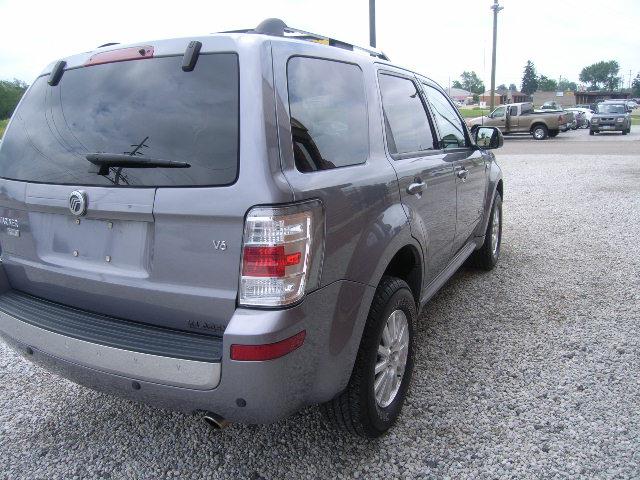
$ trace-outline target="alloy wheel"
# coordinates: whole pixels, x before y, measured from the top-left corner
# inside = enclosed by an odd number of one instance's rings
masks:
[[[377,359],[374,374],[374,391],[377,405],[382,408],[388,407],[395,399],[400,388],[407,364],[409,341],[409,330],[407,317],[403,310],[398,309],[392,312],[388,318],[383,331],[378,348]]]

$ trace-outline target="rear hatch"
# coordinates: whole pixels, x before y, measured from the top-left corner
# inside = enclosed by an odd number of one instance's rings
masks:
[[[201,53],[194,71],[182,71],[183,55],[153,56],[153,47],[110,53],[104,63],[95,57],[65,70],[57,86],[48,85],[49,74],[37,78],[13,117],[0,149],[0,238],[3,265],[13,289],[52,301],[111,316],[202,333],[221,334],[235,309],[245,206],[228,207],[239,171],[239,55],[232,53]],[[183,168],[139,168],[108,164],[101,169],[87,160],[88,153],[124,155],[150,161],[167,160],[189,164]],[[143,57],[123,58],[138,50]]]

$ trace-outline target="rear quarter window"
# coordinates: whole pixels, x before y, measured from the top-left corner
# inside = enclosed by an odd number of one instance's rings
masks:
[[[357,65],[324,59],[304,57],[292,57],[288,62],[287,71],[289,104],[294,156],[296,168],[302,172],[311,172],[364,163],[368,156],[368,119],[362,70]]]

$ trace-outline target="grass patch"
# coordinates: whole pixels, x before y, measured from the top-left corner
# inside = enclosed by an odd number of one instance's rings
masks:
[[[0,138],[2,138],[4,131],[8,123],[9,119],[3,119],[1,120],[0,121]]]
[[[632,125],[640,125],[640,113],[635,113],[631,115]]]
[[[475,108],[460,108],[459,110],[461,114],[464,118],[473,118],[478,117],[489,114],[489,109],[482,109],[478,107],[473,107]]]

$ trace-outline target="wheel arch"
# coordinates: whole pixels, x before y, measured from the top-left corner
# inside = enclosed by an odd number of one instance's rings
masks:
[[[531,132],[532,134],[536,127],[541,126],[543,126],[548,132],[549,130],[549,128],[547,124],[541,121],[537,121],[533,123],[530,128],[530,134]]]
[[[402,279],[408,284],[413,294],[416,305],[420,305],[424,267],[420,252],[416,246],[411,244],[406,244],[397,251],[388,263],[377,283],[379,283],[383,276],[390,276]]]
[[[496,192],[500,193],[502,199],[504,200],[504,185],[501,168],[492,160],[489,174],[486,201],[483,212],[484,212],[482,222],[479,223],[475,235],[478,236],[483,236],[486,231],[489,219],[489,215],[492,207]]]

